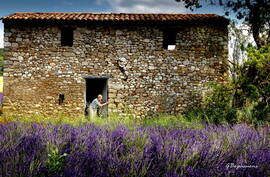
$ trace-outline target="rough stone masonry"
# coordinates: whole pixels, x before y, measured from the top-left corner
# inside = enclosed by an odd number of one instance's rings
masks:
[[[122,113],[129,109],[138,116],[164,113],[173,114],[181,113],[188,108],[199,104],[211,81],[224,82],[227,76],[226,61],[228,57],[228,35],[227,30],[228,20],[220,16],[208,14],[106,14],[76,13],[16,13],[2,18],[4,25],[4,53],[5,57],[4,72],[4,111],[11,111],[26,114],[32,114],[36,113],[49,114],[64,112],[71,114],[84,115],[87,76],[108,76],[108,95],[110,99],[109,112],[116,111]],[[61,46],[62,27],[73,28],[73,46]],[[175,50],[164,49],[164,33],[169,30],[169,35],[175,33]],[[59,94],[64,95],[64,100],[59,104]]]

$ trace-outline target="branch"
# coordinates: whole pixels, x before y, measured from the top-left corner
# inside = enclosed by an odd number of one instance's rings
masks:
[[[250,2],[250,0],[245,0],[246,5],[250,10],[254,8],[253,7]]]

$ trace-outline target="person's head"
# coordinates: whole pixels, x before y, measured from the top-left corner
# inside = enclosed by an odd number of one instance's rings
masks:
[[[100,93],[97,97],[98,100],[101,101],[103,97]]]

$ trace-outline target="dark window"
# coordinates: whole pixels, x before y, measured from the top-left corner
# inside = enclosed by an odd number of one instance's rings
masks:
[[[65,94],[59,94],[59,105],[62,105],[64,102],[64,98],[65,100],[64,95]]]
[[[73,29],[71,28],[62,28],[61,31],[61,46],[68,46],[72,47],[73,43]]]
[[[170,45],[174,45],[175,47],[176,43],[176,31],[174,30],[164,30],[163,33],[163,48],[168,49],[169,49],[168,46]]]

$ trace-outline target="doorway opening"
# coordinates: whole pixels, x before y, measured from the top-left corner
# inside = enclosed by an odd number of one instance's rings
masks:
[[[86,102],[85,109],[85,115],[88,116],[89,114],[89,110],[88,108],[93,100],[96,99],[99,94],[103,95],[103,99],[101,103],[105,103],[108,99],[108,78],[106,77],[90,77],[90,76],[85,78],[86,79],[86,83],[85,102]],[[98,110],[97,115],[101,117],[107,117],[108,115],[108,105],[106,105],[100,108],[98,106]]]

